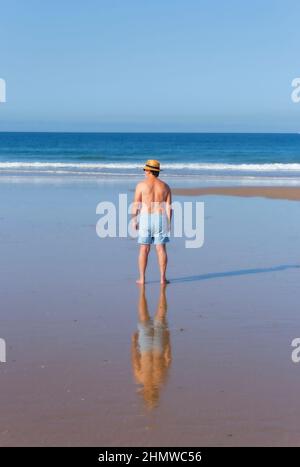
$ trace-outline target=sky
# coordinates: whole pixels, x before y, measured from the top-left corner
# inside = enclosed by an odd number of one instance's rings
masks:
[[[300,0],[226,0],[52,0],[48,2],[37,0],[0,0],[0,77],[6,81],[6,103],[0,103],[0,131],[175,131],[220,132],[300,132],[300,103],[296,104],[291,101],[292,80],[300,75],[300,27]]]

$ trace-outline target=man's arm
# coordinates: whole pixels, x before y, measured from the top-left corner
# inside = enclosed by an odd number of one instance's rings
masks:
[[[138,227],[137,222],[137,217],[140,211],[140,208],[142,200],[142,194],[141,183],[137,184],[135,191],[134,200],[132,206],[132,222],[134,226],[137,230]]]
[[[171,190],[168,186],[168,192],[166,200],[166,212],[168,220],[169,228],[170,229],[171,229],[172,211],[172,197]]]

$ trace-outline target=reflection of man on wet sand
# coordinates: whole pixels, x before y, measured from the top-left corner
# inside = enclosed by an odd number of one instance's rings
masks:
[[[148,408],[153,408],[158,404],[160,387],[166,379],[169,366],[171,362],[171,356],[170,335],[167,326],[167,322],[166,318],[167,308],[166,296],[165,292],[166,286],[162,285],[160,289],[160,293],[158,305],[154,320],[150,319],[145,293],[145,287],[141,287],[140,292],[138,311],[139,322],[138,323],[138,332],[135,332],[132,337],[132,363],[134,375],[137,383],[143,386],[140,391]]]

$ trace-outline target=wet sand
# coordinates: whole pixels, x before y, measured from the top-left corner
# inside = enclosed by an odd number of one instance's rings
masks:
[[[242,187],[216,187],[194,188],[174,188],[172,192],[176,195],[191,196],[197,196],[216,195],[227,196],[250,197],[261,197],[275,199],[299,201],[300,199],[300,187],[281,187],[259,186],[261,187],[253,186],[247,186]]]
[[[7,363],[0,363],[1,392],[0,405],[0,446],[245,446],[249,445],[288,446],[300,444],[300,408],[299,403],[300,365],[291,361],[291,340],[300,336],[299,297],[300,264],[299,245],[300,218],[298,204],[285,200],[205,196],[205,243],[201,249],[184,249],[184,239],[172,239],[169,248],[169,276],[171,283],[164,289],[159,288],[154,251],[150,256],[148,282],[144,290],[135,285],[137,248],[135,241],[129,238],[99,239],[95,232],[97,202],[104,200],[115,200],[119,191],[132,196],[131,181],[109,184],[85,182],[51,184],[19,183],[0,184],[3,206],[0,219],[1,275],[1,305],[0,336],[7,342]],[[175,191],[174,199],[190,200],[186,193],[182,197]]]

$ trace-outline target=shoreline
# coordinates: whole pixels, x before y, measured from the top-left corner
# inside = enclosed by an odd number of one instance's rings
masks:
[[[209,195],[222,196],[251,197],[260,197],[274,199],[294,201],[300,201],[300,187],[273,187],[267,186],[259,187],[255,186],[239,187],[230,186],[232,187],[215,187],[193,188],[173,188],[171,192],[175,195],[184,196],[205,196]]]

